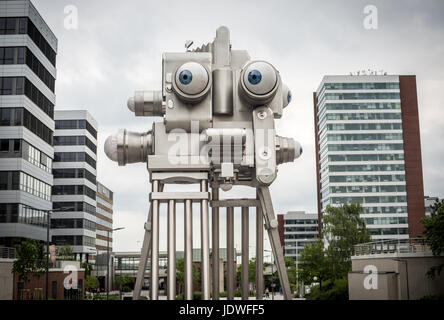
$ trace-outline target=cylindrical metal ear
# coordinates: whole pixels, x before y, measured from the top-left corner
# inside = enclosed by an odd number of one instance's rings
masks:
[[[105,142],[104,150],[109,159],[118,162],[119,166],[123,166],[129,163],[147,162],[147,156],[153,153],[153,134],[151,130],[145,133],[139,133],[127,131],[126,129],[120,129],[117,134],[110,135]]]
[[[160,91],[136,91],[135,96],[128,99],[127,105],[129,110],[135,113],[136,116],[143,116],[147,117],[162,116],[165,114],[165,107],[163,103],[162,92]]]

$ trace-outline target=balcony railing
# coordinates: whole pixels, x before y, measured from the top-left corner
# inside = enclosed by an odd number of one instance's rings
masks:
[[[17,257],[17,253],[15,248],[7,247],[0,247],[0,258],[7,259],[16,259]]]
[[[411,239],[388,240],[376,241],[362,244],[354,245],[354,255],[357,256],[368,255],[383,254],[406,253],[411,253],[426,252],[431,251],[427,244],[424,238],[413,238]]]

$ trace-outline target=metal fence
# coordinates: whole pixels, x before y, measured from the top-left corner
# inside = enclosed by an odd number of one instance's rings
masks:
[[[7,247],[0,247],[0,258],[7,259],[16,259],[17,257],[17,253],[15,248]]]
[[[388,240],[376,241],[362,244],[354,245],[354,255],[357,256],[367,255],[382,254],[405,253],[425,252],[430,250],[424,238],[414,238],[410,239]]]

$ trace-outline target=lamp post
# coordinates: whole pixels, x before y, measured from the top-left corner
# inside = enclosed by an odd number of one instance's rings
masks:
[[[125,229],[124,227],[118,227],[120,228],[110,229],[102,229],[98,228],[97,230],[107,231],[107,274],[106,278],[107,284],[106,282],[107,292],[107,300],[109,300],[109,290],[110,282],[109,271],[110,260],[109,241],[109,234],[111,230],[112,232],[120,230]]]

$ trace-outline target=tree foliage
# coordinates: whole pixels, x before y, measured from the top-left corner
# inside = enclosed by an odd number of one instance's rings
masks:
[[[426,241],[432,252],[434,256],[440,256],[444,251],[444,200],[440,201],[436,201],[431,207],[431,217],[426,217],[421,220],[425,228],[424,233]],[[444,263],[432,267],[428,272],[427,275],[433,279],[438,275],[439,276],[441,272],[444,267]]]
[[[43,247],[42,243],[36,240],[32,239],[26,239],[21,242],[17,249],[17,253],[18,257],[13,263],[12,272],[17,274],[20,281],[29,282],[33,276],[39,278],[43,274],[45,270],[46,262],[42,260],[43,254]]]
[[[94,289],[94,290],[98,288],[99,286],[99,280],[94,276],[88,275],[85,279],[85,285],[84,285],[86,290],[90,291]]]
[[[184,288],[184,258],[178,258],[176,262],[176,279],[179,285],[179,293],[181,293],[182,292],[182,288]],[[200,276],[200,272],[198,272],[196,267],[194,263],[193,264],[193,281],[194,285],[199,283]]]
[[[325,243],[320,239],[304,246],[304,250],[301,254],[299,268],[300,276],[306,284],[319,283],[319,285],[314,287],[312,292],[308,297],[314,299],[340,299],[348,297],[347,276],[351,269],[351,257],[354,251],[354,245],[371,241],[370,233],[365,224],[365,221],[359,216],[362,211],[362,206],[358,203],[344,204],[340,206],[327,206],[323,218],[323,232]]]
[[[115,280],[116,285],[120,286],[119,287],[119,291],[121,292],[125,292],[130,291],[129,285],[133,283],[134,282],[134,278],[127,275],[118,275]]]
[[[371,241],[370,231],[366,228],[365,221],[359,216],[363,209],[359,202],[350,204],[346,203],[338,207],[328,205],[323,216],[323,233],[328,244],[327,255],[332,269],[332,274],[337,279],[344,277],[351,269],[351,257],[354,251],[354,245]]]
[[[310,284],[314,282],[321,282],[330,278],[331,276],[331,267],[328,261],[328,257],[324,248],[323,241],[319,239],[313,243],[304,245],[304,250],[301,254],[299,262],[300,264],[299,275],[305,284]]]
[[[60,260],[64,260],[65,261],[74,259],[74,253],[72,247],[68,245],[64,245],[62,246],[57,248],[57,255],[58,255]]]

